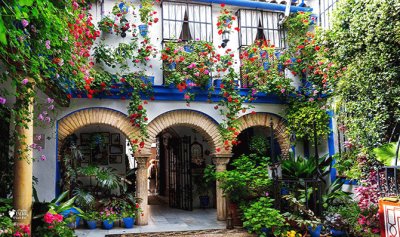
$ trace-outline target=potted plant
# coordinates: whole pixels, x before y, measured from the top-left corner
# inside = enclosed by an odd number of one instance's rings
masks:
[[[117,213],[112,209],[114,208],[105,208],[101,213],[100,211],[101,221],[102,219],[103,228],[107,230],[112,229],[114,225],[114,223],[117,219]]]
[[[121,210],[121,215],[124,225],[125,228],[133,228],[134,223],[136,215],[137,209],[139,206],[137,203],[135,207],[133,207],[128,203],[122,207]]]
[[[328,213],[325,217],[325,225],[329,227],[331,232],[332,236],[336,237],[340,237],[347,236],[347,232],[346,231],[347,225],[344,219],[341,214],[337,213]]]
[[[90,229],[96,229],[97,225],[97,222],[100,218],[100,216],[98,212],[96,211],[90,211],[83,213],[78,216],[82,217],[82,219],[86,221],[87,227]]]
[[[260,198],[256,201],[249,205],[247,204],[241,205],[242,210],[244,215],[242,220],[244,220],[243,225],[249,232],[258,234],[260,236],[267,236],[271,233],[275,236],[279,236],[282,232],[283,227],[287,225],[285,218],[280,214],[279,210],[272,208],[273,204],[273,199],[266,196]]]
[[[104,33],[109,33],[111,34],[113,30],[114,24],[114,20],[109,16],[104,16],[98,23],[98,28]]]

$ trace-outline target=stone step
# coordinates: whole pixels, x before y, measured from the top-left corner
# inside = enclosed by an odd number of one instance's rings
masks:
[[[166,237],[168,236],[179,237],[223,237],[227,236],[232,237],[253,237],[257,235],[255,235],[247,233],[244,229],[234,229],[230,230],[224,229],[216,229],[212,230],[206,230],[182,231],[160,232],[139,233],[121,234],[116,234],[106,235],[106,237]]]

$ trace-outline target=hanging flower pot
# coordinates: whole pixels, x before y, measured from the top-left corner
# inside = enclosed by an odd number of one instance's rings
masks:
[[[267,58],[268,56],[268,55],[267,51],[263,50],[260,50],[260,57],[263,58]]]
[[[168,67],[171,71],[172,70],[176,69],[176,62],[172,62],[172,63],[168,65]]]
[[[146,84],[150,84],[154,85],[154,76],[141,76],[141,80]]]
[[[284,70],[284,68],[282,64],[280,62],[278,65],[278,70],[279,72],[283,72]]]
[[[135,219],[133,218],[135,217],[127,217],[123,218],[124,227],[127,228],[133,228]]]
[[[193,52],[193,46],[189,45],[184,45],[184,48],[185,52],[189,52],[189,53]]]
[[[139,26],[139,31],[141,36],[146,37],[148,33],[148,25],[139,25],[138,28]]]
[[[264,70],[269,70],[270,66],[269,62],[264,62],[263,64]]]
[[[232,20],[228,19],[224,21],[224,26],[227,27],[228,27],[229,23],[230,24],[231,21]]]

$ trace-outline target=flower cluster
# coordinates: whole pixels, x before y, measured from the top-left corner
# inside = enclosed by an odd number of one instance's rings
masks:
[[[225,4],[221,4],[221,6],[220,15],[218,16],[217,25],[218,33],[220,36],[223,32],[227,32],[229,33],[231,32],[233,27],[233,23],[236,19],[232,11],[226,8],[225,9]],[[239,28],[237,27],[233,28],[237,31],[239,31]]]
[[[31,228],[29,224],[27,225],[20,224],[14,223],[14,224],[11,228],[1,229],[0,230],[0,236],[9,237],[29,237],[31,233]]]
[[[100,212],[101,220],[112,221],[113,221],[117,220],[118,216],[116,211],[112,208],[105,208],[104,210]]]
[[[44,215],[43,221],[44,220],[45,223],[50,224],[58,223],[63,221],[63,216],[60,214],[55,213],[57,214],[55,214],[48,212]],[[53,227],[49,226],[49,230],[50,229]]]

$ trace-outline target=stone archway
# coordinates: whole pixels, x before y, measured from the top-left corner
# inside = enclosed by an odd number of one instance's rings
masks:
[[[204,137],[208,140],[212,150],[212,153],[216,153],[215,152],[216,147],[222,147],[222,138],[220,134],[219,127],[218,123],[208,116],[200,112],[192,110],[174,110],[160,115],[150,122],[148,126],[148,132],[149,136],[146,141],[144,149],[142,149],[142,153],[150,153],[151,144],[156,142],[156,136],[165,129],[170,128],[168,127],[179,125],[186,126],[192,128],[196,130]]]
[[[71,113],[62,118],[58,122],[58,140],[61,141],[69,135],[81,128],[88,125],[93,125],[102,124],[111,126],[116,128],[120,130],[125,136],[131,140],[135,138],[139,133],[139,128],[133,127],[127,115],[115,110],[106,108],[87,108],[85,109],[79,110]]]
[[[285,159],[289,158],[289,154],[290,144],[289,136],[286,132],[286,127],[285,122],[283,118],[273,114],[267,113],[256,113],[254,114],[247,114],[238,118],[239,126],[239,132],[241,132],[248,128],[257,126],[270,127],[271,125],[271,121],[273,122],[273,126],[274,132],[281,149],[282,158]]]

